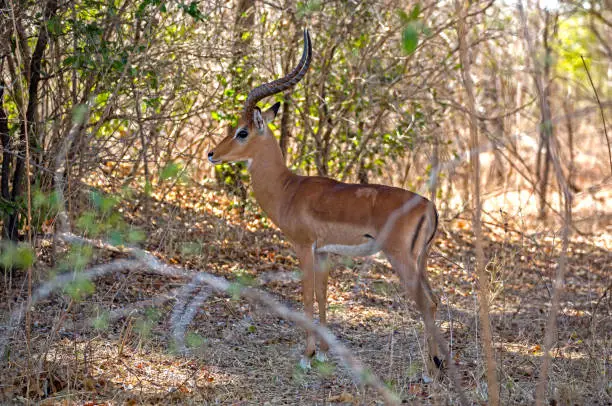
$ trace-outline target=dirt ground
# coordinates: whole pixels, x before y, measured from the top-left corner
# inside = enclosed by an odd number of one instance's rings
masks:
[[[153,307],[139,305],[152,298],[168,297],[185,282],[142,270],[118,272],[95,280],[95,292],[76,302],[61,290],[35,306],[32,312],[32,329],[29,347],[23,329],[12,332],[10,351],[3,355],[0,386],[3,403],[78,404],[383,404],[379,394],[360,385],[332,354],[331,361],[317,364],[307,373],[297,367],[305,335],[295,325],[241,299],[215,293],[204,302],[185,337],[192,352],[187,356],[176,353],[170,328],[170,317],[175,300],[161,300]],[[166,262],[232,279],[248,280],[293,309],[302,309],[299,270],[294,253],[281,234],[252,208],[243,213],[213,190],[207,195],[179,192],[174,204],[156,202],[151,207],[153,221],[144,221],[136,204],[122,206],[121,212],[133,224],[147,229],[145,248]],[[422,322],[412,303],[403,299],[397,279],[383,256],[350,260],[336,256],[330,280],[329,311],[330,330],[406,403],[444,405],[457,403],[457,391],[446,376],[432,382],[423,378],[425,353],[422,336]],[[503,224],[487,223],[485,247],[492,284],[491,314],[503,404],[532,404],[542,358],[543,338],[561,240],[551,230],[531,229],[510,220]],[[612,349],[612,237],[603,233],[587,236],[573,235],[550,376],[549,404],[612,405],[611,367]],[[438,324],[451,347],[465,393],[476,404],[486,404],[486,379],[479,337],[476,286],[469,222],[460,218],[443,221],[429,265],[432,287],[440,298]],[[26,297],[24,271],[4,272],[0,320],[4,327],[19,301]],[[46,279],[68,247],[62,246],[54,255],[52,237],[39,237],[34,283]],[[96,249],[92,263],[105,263],[119,254]],[[114,319],[105,319],[107,312],[128,309],[135,308]]]

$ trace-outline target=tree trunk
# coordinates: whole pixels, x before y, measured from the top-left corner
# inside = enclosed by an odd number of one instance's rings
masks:
[[[0,81],[0,140],[2,144],[3,151],[2,158],[2,163],[0,185],[0,194],[4,202],[10,201],[10,196],[9,181],[11,168],[12,156],[10,152],[12,147],[9,131],[7,114],[4,108],[4,92],[5,88],[4,81]],[[7,235],[2,237],[8,237]]]
[[[550,138],[554,133],[550,108],[550,92],[551,88],[550,73],[552,50],[549,42],[550,36],[549,30],[550,20],[550,13],[545,10],[545,25],[543,33],[543,42],[545,53],[544,67],[542,78],[542,96],[540,102],[541,117],[540,128],[540,148],[538,151],[538,163],[541,162],[541,148],[544,148],[545,157],[542,163],[543,167],[536,167],[539,183],[539,219],[545,219],[547,215],[546,205],[547,201],[548,186],[550,175],[550,163],[551,159],[550,144]]]
[[[28,82],[28,100],[25,117],[21,117],[19,136],[19,143],[13,176],[12,185],[13,188],[10,194],[10,200],[14,205],[21,196],[24,180],[24,176],[26,176],[26,156],[29,155],[28,146],[36,148],[35,126],[36,114],[39,103],[38,96],[39,84],[41,77],[41,65],[49,38],[47,27],[47,22],[55,15],[58,5],[56,0],[49,0],[45,7],[43,15],[44,17],[40,25],[38,38],[30,62],[27,80]],[[4,218],[4,224],[3,235],[15,242],[18,238],[19,219],[21,215],[17,209]],[[22,53],[28,51],[22,50]]]
[[[484,253],[481,217],[479,142],[476,105],[472,79],[470,70],[471,62],[469,55],[466,22],[469,3],[459,0],[455,0],[457,19],[457,33],[459,41],[459,51],[461,66],[461,75],[466,93],[466,102],[467,100],[470,139],[469,146],[470,163],[472,168],[472,221],[474,236],[474,242],[476,254],[476,271],[478,278],[478,312],[482,330],[481,339],[485,355],[486,367],[487,389],[489,404],[494,406],[500,404],[500,389],[489,312],[490,289],[489,275],[486,271],[486,261]]]

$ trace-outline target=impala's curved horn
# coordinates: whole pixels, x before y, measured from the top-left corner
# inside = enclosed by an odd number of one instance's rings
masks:
[[[308,29],[304,29],[304,45],[302,57],[298,64],[289,74],[284,77],[261,85],[250,91],[246,100],[244,108],[244,115],[247,122],[251,122],[253,118],[253,112],[257,102],[268,96],[281,92],[297,84],[305,75],[310,65],[312,54],[312,47]]]

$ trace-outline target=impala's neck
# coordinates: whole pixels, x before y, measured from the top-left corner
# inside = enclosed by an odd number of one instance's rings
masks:
[[[258,147],[249,165],[249,171],[251,175],[252,184],[255,196],[262,209],[270,216],[273,222],[279,226],[280,208],[284,201],[285,193],[285,188],[292,178],[296,176],[285,165],[280,147],[274,136],[269,134],[264,136],[258,143]]]

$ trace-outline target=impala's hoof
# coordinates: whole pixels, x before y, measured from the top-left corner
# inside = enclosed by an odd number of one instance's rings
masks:
[[[328,357],[327,352],[324,352],[320,351],[316,353],[315,357],[316,361],[320,363],[324,363],[328,361]]]
[[[433,361],[436,367],[437,368],[441,370],[444,369],[444,362],[436,356],[434,356],[433,359]]]
[[[303,371],[309,371],[311,368],[311,362],[310,357],[302,356],[299,363],[299,368]]]

